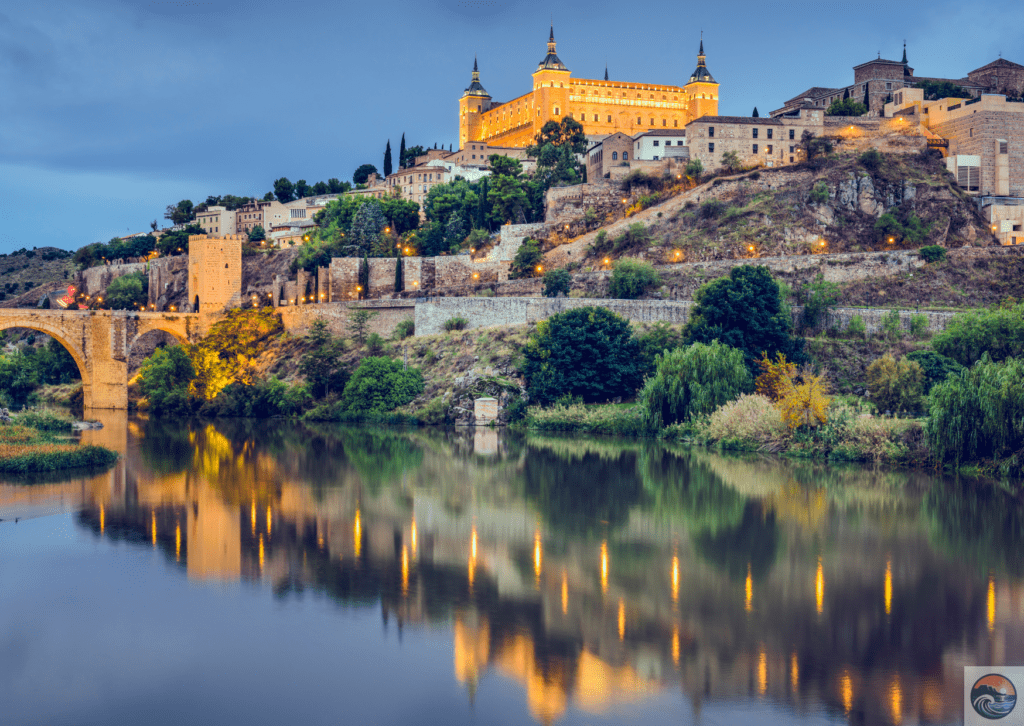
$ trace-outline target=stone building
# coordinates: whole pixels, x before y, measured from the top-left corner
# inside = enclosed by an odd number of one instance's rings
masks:
[[[530,145],[543,125],[550,120],[561,121],[567,117],[580,121],[589,139],[595,142],[617,131],[632,136],[639,132],[659,128],[683,129],[694,118],[717,113],[719,86],[707,69],[702,40],[696,67],[685,85],[680,86],[608,80],[597,80],[572,78],[571,72],[558,57],[552,28],[547,46],[547,53],[534,72],[531,91],[508,102],[495,102],[482,85],[476,60],[471,81],[459,102],[460,149],[465,149],[474,142],[507,147],[524,147]]]
[[[957,79],[917,76],[909,65],[905,45],[902,60],[898,61],[877,58],[855,66],[853,84],[843,87],[814,87],[786,101],[782,107],[771,112],[772,117],[787,115],[799,109],[826,109],[834,102],[847,98],[864,103],[868,108],[868,114],[872,116],[883,116],[885,104],[892,101],[896,92],[924,81],[947,82],[961,86],[975,98],[987,93],[1002,93],[1019,98],[1024,92],[1024,66],[1000,58],[982,67],[969,72],[966,77]]]
[[[188,269],[189,311],[206,313],[217,312],[240,303],[242,279],[241,246],[244,239],[243,235],[190,235],[189,240]]]
[[[632,136],[620,132],[616,132],[604,138],[589,149],[587,155],[587,180],[596,181],[603,178],[621,178],[630,172],[630,157],[633,151],[634,142]]]
[[[216,205],[208,207],[205,211],[196,213],[195,218],[195,223],[200,226],[206,235],[215,235],[234,234],[236,230],[237,211],[233,210],[228,210],[223,206]]]
[[[276,200],[259,200],[239,207],[236,211],[236,226],[234,232],[238,234],[248,234],[255,226],[261,226],[265,231],[269,230],[272,221],[284,219],[287,214],[285,206]]]
[[[449,183],[459,176],[471,182],[476,181],[490,174],[489,170],[479,167],[463,168],[446,158],[444,159],[434,159],[422,165],[401,169],[387,177],[385,181],[385,188],[404,199],[418,203],[422,211],[423,205],[431,189],[438,184]]]
[[[676,157],[689,156],[686,146],[686,129],[664,129],[644,132],[638,135],[634,139],[633,159],[645,161],[656,161],[674,156]]]
[[[722,166],[724,153],[735,152],[743,165],[772,167],[798,162],[801,157],[800,143],[804,131],[809,131],[817,136],[822,135],[824,110],[797,109],[792,114],[776,118],[707,116],[690,123],[686,129],[690,159],[700,159],[705,170],[712,171]]]

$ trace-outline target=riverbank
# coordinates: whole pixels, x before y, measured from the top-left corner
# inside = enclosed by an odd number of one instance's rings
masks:
[[[118,459],[118,453],[101,446],[77,444],[71,436],[74,421],[46,412],[25,412],[14,416],[10,423],[0,424],[0,472],[22,474],[63,470],[110,465]]]

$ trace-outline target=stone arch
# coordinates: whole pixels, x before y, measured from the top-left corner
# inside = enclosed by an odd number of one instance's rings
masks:
[[[128,369],[127,374],[129,380],[134,375],[141,363],[133,354],[135,346],[142,338],[155,333],[162,333],[174,339],[177,344],[183,345],[189,342],[180,330],[172,326],[156,322],[151,325],[147,325],[136,333],[127,343],[125,351],[125,356]]]
[[[92,389],[92,370],[85,353],[69,341],[66,331],[55,325],[51,325],[40,318],[27,316],[23,318],[0,318],[0,330],[6,330],[12,328],[23,328],[33,330],[48,335],[62,345],[72,357],[78,368],[81,377],[83,388],[83,402],[86,409],[92,407],[93,400]]]

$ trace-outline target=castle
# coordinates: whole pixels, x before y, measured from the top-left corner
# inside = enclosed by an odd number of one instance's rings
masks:
[[[558,57],[552,26],[545,56],[533,74],[533,90],[509,102],[494,102],[481,83],[478,67],[475,60],[471,83],[459,101],[460,148],[465,149],[470,142],[483,142],[492,146],[527,147],[546,122],[572,118],[581,123],[589,140],[596,141],[617,132],[633,135],[645,131],[664,128],[683,129],[688,123],[701,116],[718,114],[718,84],[707,69],[702,39],[695,69],[684,86],[660,85],[640,82],[610,81],[606,70],[604,80],[572,79],[570,71]]]

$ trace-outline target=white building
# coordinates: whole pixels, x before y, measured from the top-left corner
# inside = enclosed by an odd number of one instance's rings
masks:
[[[633,159],[643,161],[658,161],[670,156],[679,156],[688,154],[688,149],[682,149],[687,146],[686,129],[662,129],[643,133],[634,137],[634,146]]]

